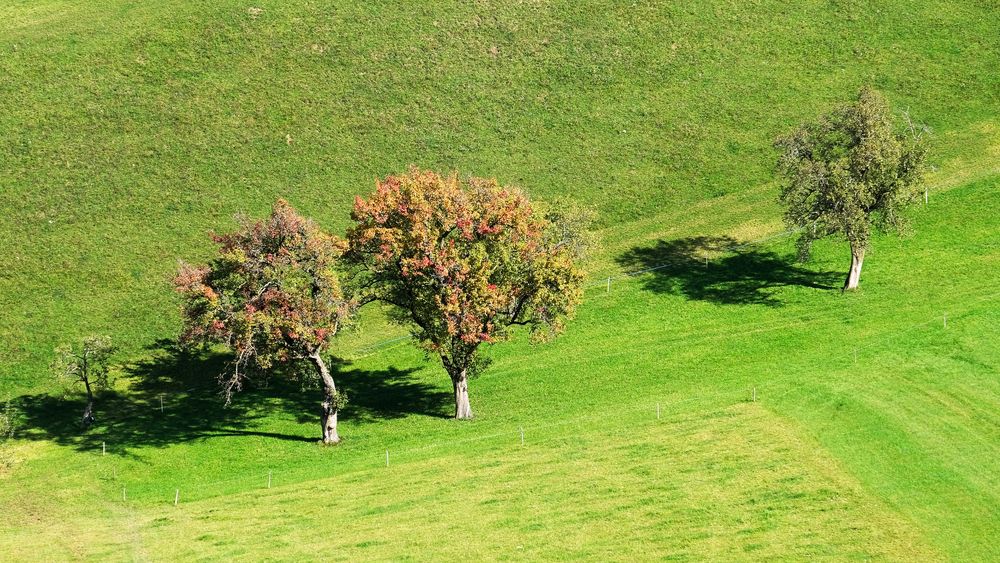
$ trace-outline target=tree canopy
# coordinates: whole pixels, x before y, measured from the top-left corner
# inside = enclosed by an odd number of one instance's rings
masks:
[[[343,241],[324,232],[312,221],[299,215],[285,200],[278,200],[266,221],[253,221],[245,217],[238,217],[239,228],[233,233],[211,237],[219,246],[219,255],[207,265],[195,266],[182,263],[174,284],[183,297],[184,329],[180,338],[185,343],[224,344],[236,354],[228,371],[219,377],[227,401],[239,390],[250,373],[271,368],[276,362],[309,361],[325,388],[322,406],[323,438],[324,443],[337,443],[339,439],[336,428],[337,411],[345,398],[338,393],[322,355],[353,309],[342,291],[337,270],[337,260],[345,248]]]
[[[852,265],[844,289],[857,289],[865,251],[869,245],[873,228],[896,233],[906,224],[900,211],[919,194],[926,152],[922,128],[916,128],[908,119],[905,127],[896,124],[887,101],[881,93],[866,87],[861,90],[854,102],[842,106],[812,122],[804,124],[790,134],[777,140],[775,146],[781,153],[777,167],[784,180],[779,200],[786,206],[785,219],[790,226],[801,229],[799,244],[800,258],[807,259],[812,241],[839,233],[849,242],[852,253]]]
[[[375,192],[366,200],[357,197],[352,215],[355,225],[348,231],[349,253],[361,301],[382,301],[394,307],[393,317],[412,326],[413,334],[429,353],[439,356],[455,388],[456,418],[472,418],[467,391],[468,379],[484,366],[478,352],[482,344],[496,343],[509,337],[513,326],[525,326],[536,339],[547,339],[562,330],[581,298],[582,272],[578,264],[586,240],[581,213],[571,213],[572,208],[561,207],[545,214],[536,211],[521,190],[499,185],[496,180],[478,178],[460,179],[456,173],[446,176],[413,168],[406,174],[391,176],[377,183]]]

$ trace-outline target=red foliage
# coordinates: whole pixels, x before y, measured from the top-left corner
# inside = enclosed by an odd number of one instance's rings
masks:
[[[223,343],[235,351],[237,359],[233,385],[238,388],[241,371],[252,361],[259,367],[266,368],[273,362],[303,357],[324,349],[352,308],[343,295],[335,268],[337,260],[346,247],[344,242],[323,232],[315,223],[299,215],[283,200],[278,200],[266,221],[253,221],[239,217],[240,226],[236,231],[221,235],[213,234],[211,239],[219,245],[219,255],[209,265],[196,267],[182,264],[174,280],[176,288],[183,295],[184,342]]]
[[[442,176],[433,172],[413,169],[406,175],[391,176],[380,182],[369,199],[356,198],[352,217],[356,224],[348,233],[351,260],[362,267],[372,298],[395,304],[417,328],[417,334],[428,348],[442,355],[447,365],[467,366],[480,343],[498,341],[506,336],[511,325],[524,324],[541,334],[560,330],[563,318],[571,313],[579,301],[582,276],[565,247],[548,243],[546,219],[534,211],[528,199],[520,190],[500,187],[496,181],[474,178],[464,182],[456,175]]]

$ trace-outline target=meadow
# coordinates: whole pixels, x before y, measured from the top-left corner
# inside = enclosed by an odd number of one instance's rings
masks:
[[[0,5],[0,243],[0,401],[9,398],[21,417],[11,466],[0,471],[0,559],[582,558],[991,560],[1000,556],[1000,332],[1000,122],[1000,24],[983,2],[699,3],[695,5],[545,2],[379,3],[98,2],[78,6],[49,0]],[[318,447],[318,392],[277,376],[223,406],[214,382],[225,356],[181,354],[171,343],[179,331],[178,304],[168,280],[179,259],[204,259],[213,249],[205,233],[230,229],[234,212],[262,215],[279,195],[336,233],[346,226],[352,197],[411,164],[497,178],[542,199],[567,194],[598,210],[600,249],[590,265],[585,303],[563,337],[542,346],[519,339],[490,349],[493,366],[470,385],[475,421],[453,422],[447,376],[374,309],[335,345],[338,376],[352,399],[341,419],[342,445]],[[842,241],[821,242],[813,262],[797,264],[775,200],[772,138],[850,96],[868,82],[934,131],[928,202],[911,208],[912,233],[875,239],[858,294],[839,293],[849,254]],[[97,426],[83,433],[77,423],[82,400],[57,388],[46,371],[55,345],[93,332],[108,333],[121,345],[117,387],[99,398]]]

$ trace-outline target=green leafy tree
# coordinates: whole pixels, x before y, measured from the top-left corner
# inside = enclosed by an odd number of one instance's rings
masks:
[[[183,343],[222,344],[233,350],[235,356],[228,370],[218,377],[227,403],[252,371],[269,370],[277,362],[309,362],[324,389],[321,407],[322,442],[326,444],[338,444],[337,416],[347,397],[338,392],[331,373],[323,356],[334,337],[350,315],[352,308],[342,291],[337,270],[337,262],[345,247],[342,241],[324,232],[312,221],[302,217],[284,200],[278,200],[266,221],[254,221],[238,216],[239,228],[233,233],[212,237],[219,246],[219,255],[207,265],[196,267],[182,263],[174,284],[183,297],[184,329],[180,338]]]
[[[895,125],[888,103],[881,93],[866,87],[862,89],[854,102],[838,108],[814,122],[804,124],[792,133],[777,140],[775,145],[781,154],[777,167],[784,180],[779,200],[786,206],[785,218],[787,223],[802,230],[799,242],[800,258],[807,259],[812,241],[835,234],[845,237],[851,248],[851,266],[843,288],[847,291],[859,287],[861,270],[873,229],[897,233],[906,225],[900,211],[919,195],[926,153],[923,137],[924,129],[915,127],[907,118],[906,126]]]
[[[439,356],[452,381],[455,395],[455,417],[462,420],[473,417],[468,391],[468,380],[486,365],[479,354],[480,346],[502,341],[511,335],[511,327],[525,325],[536,339],[546,339],[558,333],[581,299],[582,272],[577,264],[586,246],[585,218],[567,205],[543,214],[534,210],[526,196],[519,190],[501,186],[494,180],[471,178],[463,182],[457,175],[445,176],[412,168],[408,174],[391,176],[377,183],[376,191],[366,200],[357,197],[352,217],[355,223],[348,233],[350,259],[355,266],[354,276],[362,303],[377,300],[393,305],[394,318],[411,326],[414,336],[430,354]]]
[[[58,380],[72,384],[83,384],[87,400],[81,423],[87,428],[95,422],[94,409],[95,391],[109,387],[109,361],[115,350],[109,336],[89,336],[84,338],[78,347],[68,344],[61,345],[55,349],[55,358],[49,367]]]

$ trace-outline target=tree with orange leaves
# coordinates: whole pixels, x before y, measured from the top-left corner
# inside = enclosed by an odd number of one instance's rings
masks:
[[[357,197],[352,215],[355,225],[348,231],[348,260],[354,265],[353,274],[360,302],[380,301],[391,305],[395,319],[411,326],[413,335],[428,353],[439,356],[452,381],[455,395],[455,418],[466,419],[473,417],[468,394],[468,380],[484,366],[479,347],[509,338],[513,326],[525,325],[535,339],[545,339],[559,333],[581,299],[583,275],[578,263],[584,251],[587,236],[580,217],[587,215],[565,205],[544,214],[534,209],[527,196],[518,189],[500,186],[495,180],[442,175],[413,168],[408,174],[386,177],[367,200]]]

